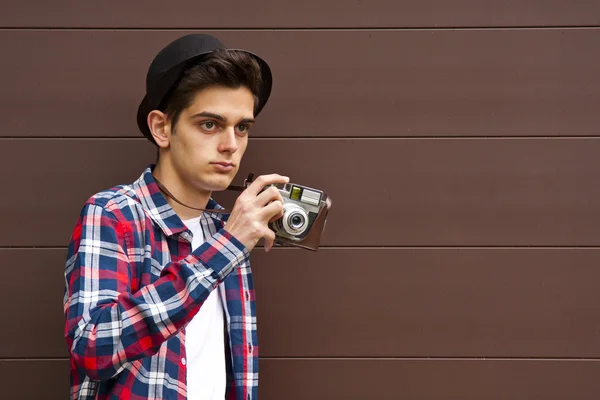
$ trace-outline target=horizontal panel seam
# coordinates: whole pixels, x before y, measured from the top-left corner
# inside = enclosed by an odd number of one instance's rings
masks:
[[[391,356],[381,357],[357,357],[350,356],[346,357],[259,357],[263,360],[293,360],[316,361],[323,361],[327,360],[334,361],[600,361],[600,358],[594,357],[582,357],[578,358],[574,357],[395,357]]]
[[[566,361],[567,362],[579,361],[596,362],[600,361],[600,358],[572,357],[479,357],[352,357],[347,357],[259,357],[260,360],[271,361],[514,361],[533,361],[556,362]],[[68,358],[0,358],[0,362],[35,362],[58,361],[68,361]]]
[[[541,246],[516,245],[514,246],[469,246],[465,245],[461,246],[446,246],[425,245],[421,246],[320,246],[318,250],[600,250],[600,245],[564,246],[555,245]],[[29,246],[0,246],[0,250],[66,250],[67,246],[40,246],[33,245]],[[272,251],[297,251],[298,249],[291,247],[280,248],[276,247]],[[265,249],[261,246],[257,246],[256,249]]]
[[[305,137],[291,136],[287,137],[269,136],[264,136],[250,137],[249,141],[292,140],[327,141],[358,140],[479,140],[574,140],[579,140],[600,139],[600,134],[598,135],[584,135],[560,136],[544,135],[484,136],[382,136],[333,136]],[[97,137],[69,136],[60,137],[56,136],[0,136],[0,141],[67,141],[65,140],[78,141],[147,141],[142,137],[130,137],[108,136]]]
[[[230,27],[188,27],[184,26],[178,27],[144,27],[102,26],[79,27],[46,25],[0,26],[0,31],[37,31],[41,32],[56,31],[83,31],[87,32],[96,31],[124,32],[137,31],[141,32],[150,31],[163,31],[167,32],[174,31],[233,32],[244,32],[248,31],[261,32],[361,32],[367,31],[372,32],[381,31],[385,32],[404,31],[521,31],[544,30],[598,30],[600,25],[555,25],[517,25],[511,26],[507,25],[469,26],[452,25],[442,26],[412,26],[408,27],[396,26],[381,26],[377,27],[371,26],[335,27],[313,26],[303,27],[299,26],[293,27],[244,27],[240,26]]]

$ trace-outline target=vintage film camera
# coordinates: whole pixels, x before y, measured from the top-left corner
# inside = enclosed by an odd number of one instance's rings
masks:
[[[267,189],[271,186],[275,186],[279,191],[284,201],[283,208],[283,217],[276,220],[269,224],[270,229],[276,233],[275,245],[299,247],[317,252],[326,223],[328,213],[331,207],[332,201],[323,191],[293,183],[268,185],[263,190]],[[245,188],[253,182],[254,174],[250,173],[244,184]]]

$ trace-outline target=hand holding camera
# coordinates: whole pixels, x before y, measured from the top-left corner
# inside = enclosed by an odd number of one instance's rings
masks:
[[[230,186],[230,190],[244,190],[238,198],[232,212],[228,224],[228,230],[237,237],[233,232],[239,232],[242,239],[237,238],[251,251],[262,236],[266,239],[266,248],[267,253],[274,245],[285,245],[298,247],[317,252],[332,202],[330,198],[323,191],[293,183],[289,183],[289,179],[276,174],[263,176],[253,181],[254,174],[250,172],[243,188],[238,186]]]
[[[253,249],[261,238],[265,238],[265,251],[269,251],[273,246],[275,239],[275,233],[269,227],[269,223],[283,216],[283,206],[284,200],[277,188],[270,185],[285,184],[289,181],[289,178],[274,174],[260,176],[245,189],[237,199],[233,208],[230,216],[226,225],[226,230],[239,240],[250,252]]]

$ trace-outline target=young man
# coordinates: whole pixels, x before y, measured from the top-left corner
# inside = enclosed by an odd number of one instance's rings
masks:
[[[69,246],[65,272],[66,286],[64,308],[66,321],[65,334],[70,354],[71,399],[257,399],[258,361],[255,308],[249,253],[263,237],[267,252],[273,244],[274,236],[267,223],[282,216],[283,201],[276,188],[262,189],[269,184],[287,182],[288,178],[276,174],[260,177],[241,193],[229,214],[210,197],[212,192],[227,189],[236,174],[248,142],[248,132],[270,95],[271,75],[268,65],[260,58],[244,50],[228,50],[213,36],[193,34],[178,39],[159,52],[150,66],[147,77],[147,92],[138,110],[138,124],[142,132],[159,149],[156,165],[150,165],[134,183],[120,186],[95,194],[86,202],[77,221]]]

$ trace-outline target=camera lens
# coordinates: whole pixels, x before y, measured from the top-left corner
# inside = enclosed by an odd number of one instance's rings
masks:
[[[291,227],[295,229],[299,229],[302,225],[304,223],[304,219],[300,214],[296,213],[297,214],[294,214],[290,217]]]
[[[309,220],[307,212],[301,207],[296,204],[290,203],[286,203],[284,206],[284,214],[277,225],[282,232],[288,235],[298,236],[305,232],[309,226]]]

